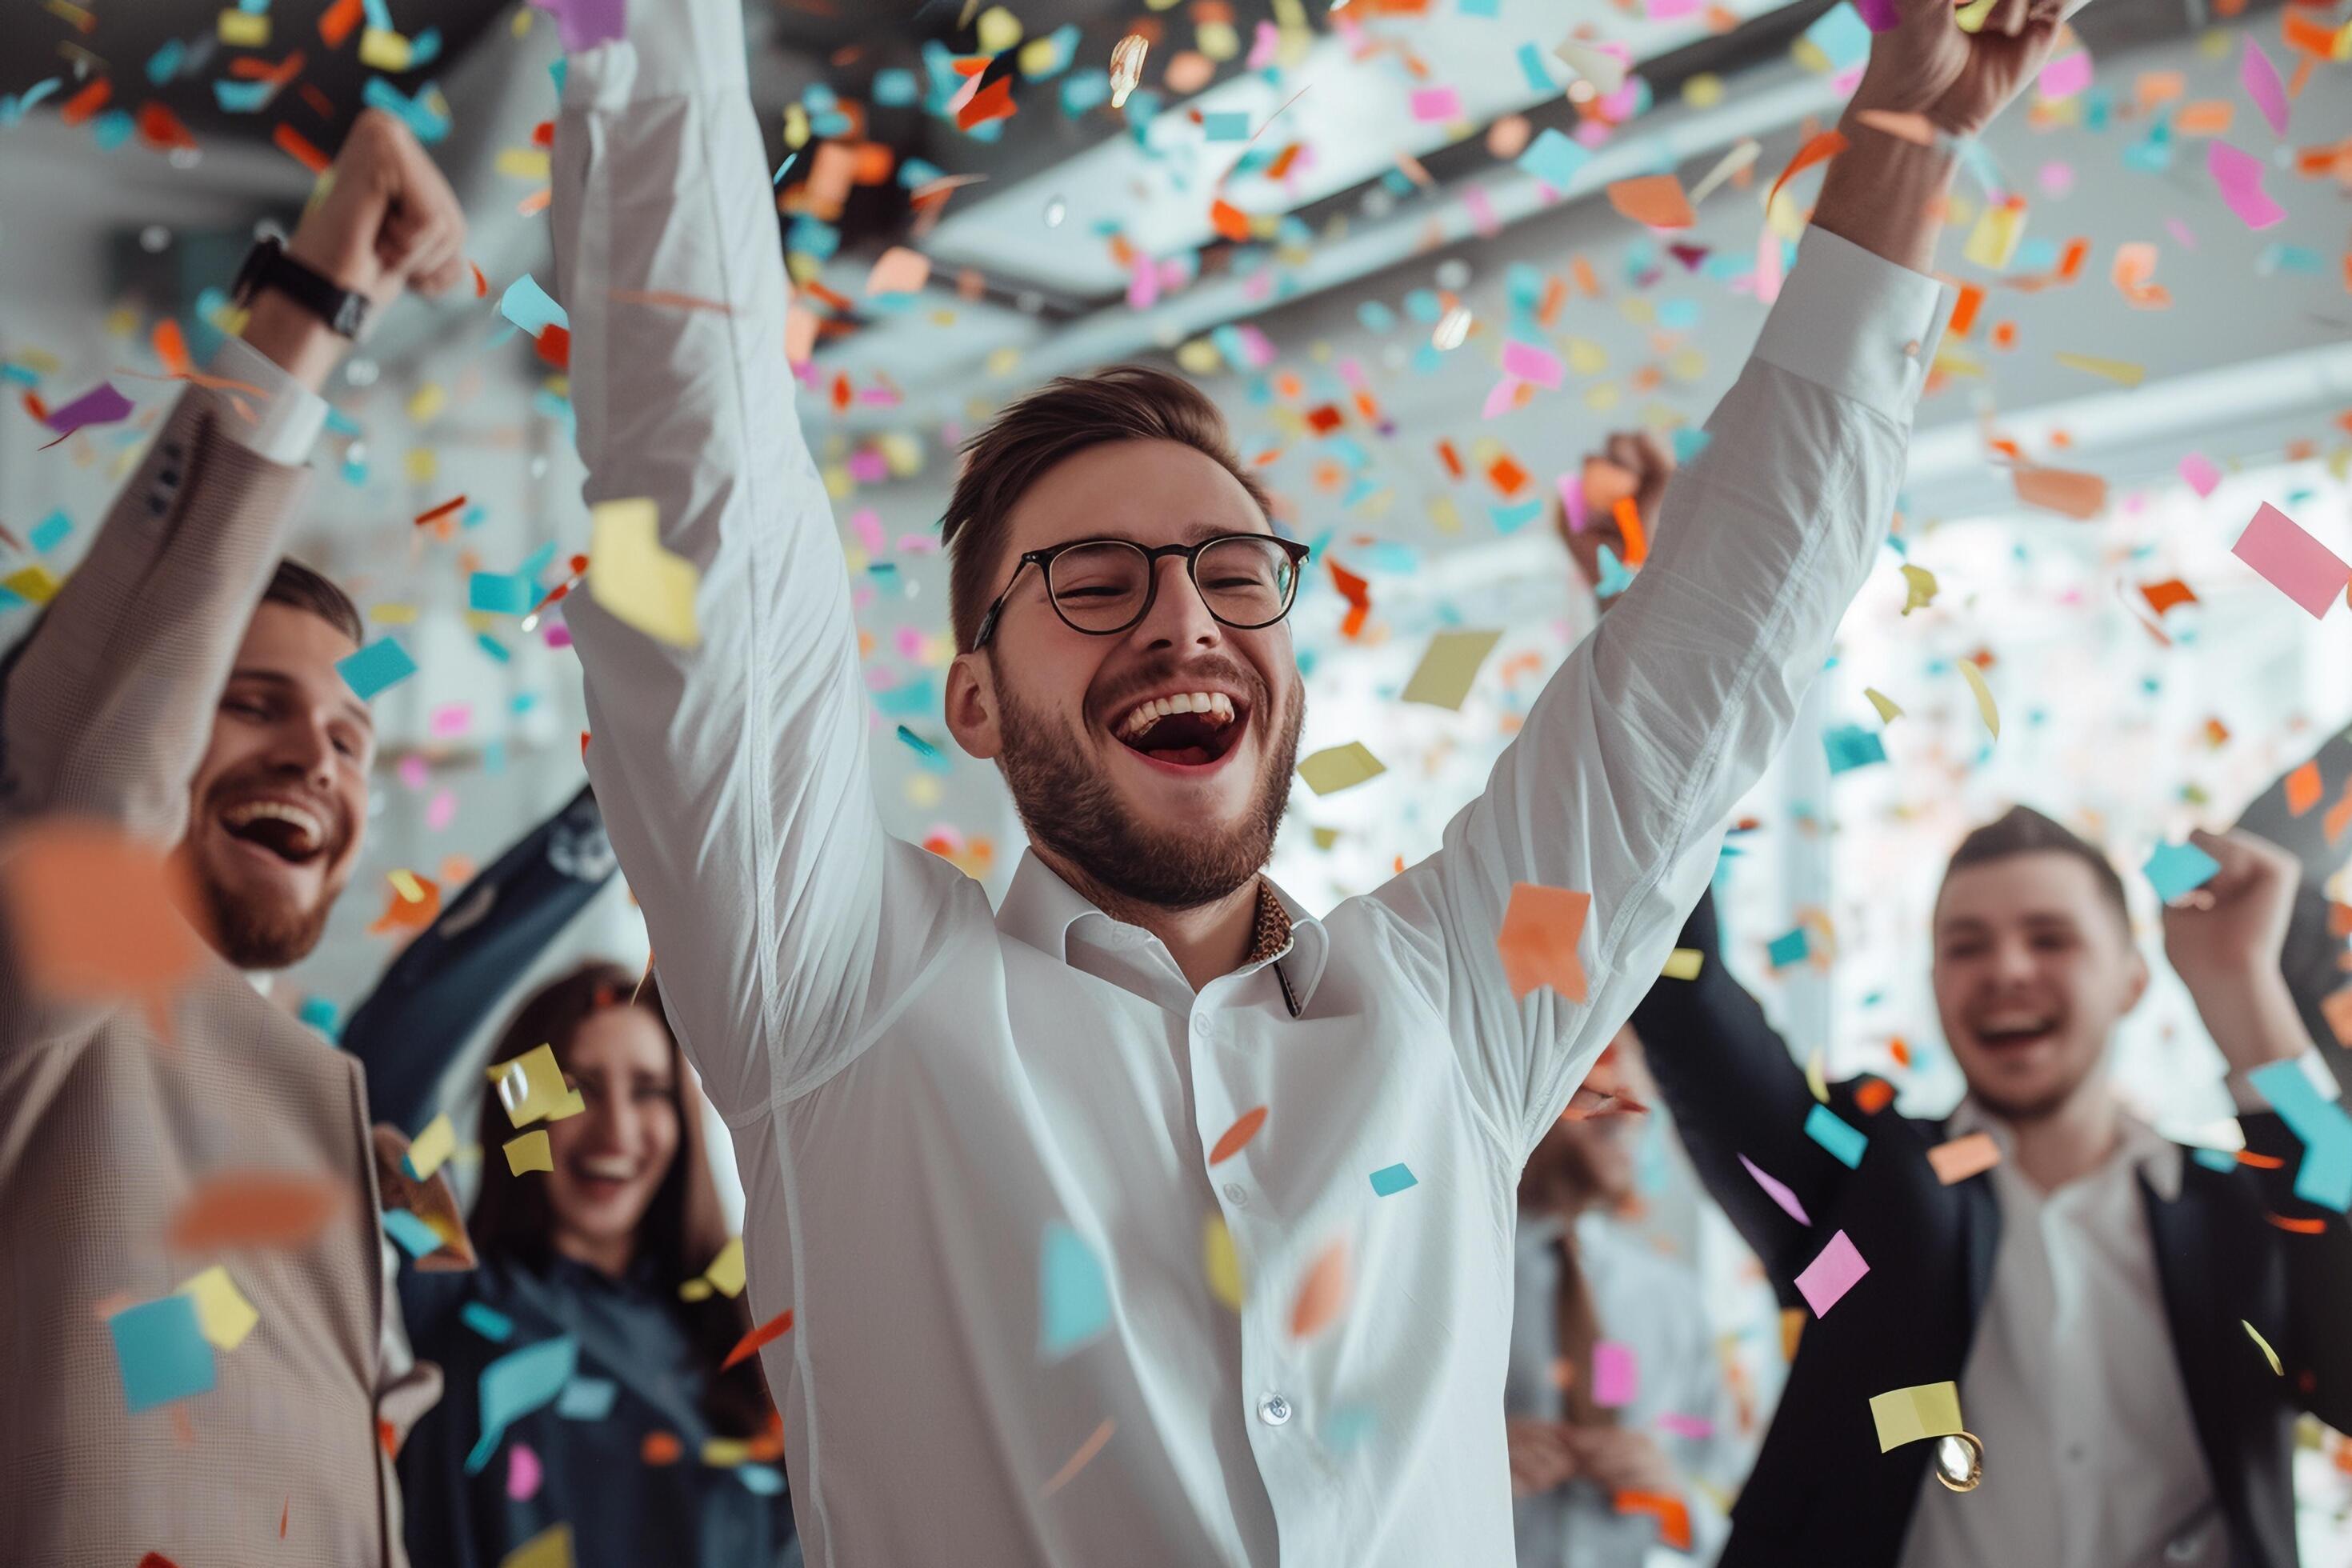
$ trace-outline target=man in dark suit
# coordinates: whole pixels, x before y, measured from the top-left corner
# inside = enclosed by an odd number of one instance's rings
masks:
[[[1950,1118],[1923,1121],[1894,1113],[1887,1084],[1868,1077],[1830,1085],[1818,1101],[1785,1043],[1722,963],[1711,897],[1694,910],[1682,943],[1705,954],[1696,980],[1660,982],[1636,1015],[1661,1091],[1704,1178],[1790,1300],[1795,1278],[1843,1231],[1870,1269],[1804,1330],[1777,1416],[1737,1509],[1725,1564],[2225,1564],[2282,1568],[2295,1563],[2290,1458],[2296,1412],[2352,1427],[2352,1234],[2343,1215],[2294,1195],[2304,1146],[2245,1077],[2280,1061],[2323,1075],[2279,960],[2298,870],[2293,857],[2248,834],[2196,837],[2221,868],[2201,890],[2165,911],[2166,950],[2228,1062],[2247,1152],[2222,1156],[2169,1144],[2122,1110],[2104,1066],[2109,1034],[2147,985],[2116,873],[2095,849],[2050,819],[2021,807],[1968,837],[1951,861],[1934,912],[1933,975],[1941,1024],[1969,1092]],[[1931,1472],[1965,1462],[1926,1440],[1882,1449],[1870,1403],[1875,1394],[1955,1382],[1962,1421],[1982,1445],[1981,1488],[1955,1491]],[[1955,1180],[1940,1149],[1979,1133],[1999,1163]],[[1843,1158],[1808,1131],[1827,1112],[1859,1134]],[[1802,1222],[1753,1177],[1741,1157],[1786,1187]]]

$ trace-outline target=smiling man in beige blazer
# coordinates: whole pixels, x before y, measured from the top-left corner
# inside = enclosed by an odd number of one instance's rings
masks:
[[[0,1558],[60,1568],[130,1568],[152,1551],[183,1568],[399,1563],[399,1503],[386,1452],[435,1394],[438,1379],[410,1363],[383,1268],[373,1155],[359,1067],[264,999],[253,979],[308,952],[351,871],[365,815],[373,728],[335,662],[357,650],[361,624],[341,590],[279,556],[308,479],[302,463],[326,414],[318,390],[364,318],[407,289],[437,293],[462,276],[463,217],[446,183],[399,122],[371,110],[351,131],[321,195],[281,253],[265,242],[242,276],[249,321],[212,363],[211,376],[178,398],[77,571],[13,658],[0,700],[0,846],[46,824],[78,818],[172,853],[188,893],[184,912],[211,950],[172,1002],[170,1039],[159,1039],[136,1005],[64,1005],[43,995],[11,930],[0,985]],[[164,1300],[216,1265],[257,1316],[232,1348],[213,1349],[211,1387],[171,1398],[126,1382],[116,1351],[125,1309]],[[336,1193],[332,1216],[291,1245],[171,1246],[170,1220],[209,1180],[244,1171]]]

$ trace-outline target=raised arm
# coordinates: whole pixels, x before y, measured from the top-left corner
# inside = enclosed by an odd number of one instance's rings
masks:
[[[747,88],[740,0],[671,0],[629,6],[627,35],[570,58],[554,144],[553,209],[558,291],[570,314],[572,394],[591,503],[646,498],[657,509],[659,543],[698,572],[698,644],[675,647],[633,629],[589,595],[572,595],[567,611],[583,664],[592,732],[586,761],[625,871],[648,919],[672,1022],[723,1114],[746,1113],[823,1076],[865,1043],[866,1027],[935,947],[926,921],[944,904],[943,884],[911,869],[921,852],[890,845],[870,795],[865,698],[844,563],[822,486],[799,428],[783,345],[787,293],[770,174]]]
[[[473,1038],[492,1011],[611,878],[615,867],[594,795],[584,786],[571,801],[509,848],[448,901],[430,927],[410,942],[346,1022],[340,1043],[363,1064],[373,1117],[415,1135],[436,1110],[435,1094],[455,1055]]]
[[[2288,1342],[2277,1348],[2290,1368],[2282,1394],[2339,1431],[2352,1431],[2352,1338],[2343,1328],[2352,1310],[2352,1225],[2344,1212],[2304,1200],[2294,1191],[2308,1153],[2302,1141],[2247,1077],[2284,1063],[2305,1069],[2313,1046],[2278,963],[2299,872],[2295,856],[2242,830],[2224,836],[2198,833],[2193,840],[2220,862],[2220,869],[2197,894],[2164,910],[2166,950],[2230,1068],[2230,1083],[2249,1151],[2277,1162],[2245,1175],[2262,1188],[2263,1207],[2288,1223],[2281,1246],[2287,1263],[2289,1295]]]
[[[1631,1016],[1678,1136],[1706,1187],[1783,1294],[1819,1246],[1808,1229],[1781,1209],[1739,1163],[1742,1155],[1790,1188],[1809,1215],[1825,1214],[1848,1170],[1802,1132],[1814,1101],[1785,1041],[1723,962],[1714,895],[1704,894],[1684,925],[1677,945],[1701,953],[1700,972],[1692,980],[1658,979]]]
[[[180,396],[78,566],[12,660],[0,714],[0,809],[15,818],[49,811],[98,817],[163,847],[184,833],[188,793],[237,647],[273,569],[307,484],[303,462],[327,412],[316,392],[347,344],[299,306],[268,289],[254,300],[241,342],[226,342],[209,371],[234,387],[195,386]],[[331,191],[302,218],[287,253],[348,289],[371,295],[379,310],[410,284],[436,292],[456,278],[463,221],[446,184],[403,125],[371,110],[356,121],[334,164]]]
[[[1620,603],[1555,674],[1480,796],[1448,825],[1441,852],[1391,883],[1380,896],[1424,939],[1425,963],[1441,983],[1463,1067],[1516,1157],[1521,1157],[1651,983],[1710,871],[1722,818],[1775,753],[1876,550],[1904,471],[1909,423],[1943,320],[1945,292],[1919,271],[1931,258],[1953,154],[1879,129],[1881,112],[1906,114],[1956,137],[1972,134],[2010,100],[2045,57],[2057,23],[2030,16],[2026,0],[1999,0],[1984,33],[1963,34],[1947,0],[1900,0],[1900,26],[1874,37],[1871,62],[1842,128],[1851,145],[1833,163],[1799,259],[1739,379],[1709,419],[1706,449],[1667,487],[1646,563]],[[1578,950],[1590,987],[1581,1005],[1545,987],[1515,1001],[1496,947],[1515,886],[1523,882],[1590,894],[1591,907]]]

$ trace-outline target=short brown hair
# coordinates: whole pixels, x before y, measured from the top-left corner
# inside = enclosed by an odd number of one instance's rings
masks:
[[[323,574],[289,556],[280,559],[263,595],[263,602],[279,604],[317,615],[357,643],[363,644],[366,640],[361,615],[347,594]]]
[[[958,651],[971,651],[997,584],[999,547],[1010,511],[1034,481],[1060,460],[1091,446],[1122,440],[1166,440],[1189,446],[1216,460],[1241,483],[1261,512],[1270,514],[1270,499],[1264,486],[1240,462],[1217,405],[1187,380],[1151,366],[1122,363],[1083,376],[1056,378],[1012,404],[963,445],[962,465],[940,527],[950,559],[950,609]]]
[[[2049,852],[2074,857],[2090,868],[2102,896],[2112,905],[2124,930],[2129,931],[2128,905],[2122,880],[2105,856],[2095,846],[2050,817],[2028,806],[2015,805],[1993,821],[1979,826],[1966,836],[1947,863],[1946,880],[1961,869],[2027,854]]]

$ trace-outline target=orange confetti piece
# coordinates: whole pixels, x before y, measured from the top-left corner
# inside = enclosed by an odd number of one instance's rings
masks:
[[[482,268],[469,259],[468,264],[474,279],[476,298],[487,297],[488,290],[488,281]]]
[[[2106,507],[2107,481],[2095,475],[2032,465],[2021,465],[2012,470],[2016,494],[2021,502],[2084,521],[2097,517]]]
[[[969,130],[982,123],[1011,117],[1016,110],[1011,94],[1010,78],[1001,78],[988,83],[971,95],[956,111],[956,122],[960,130]]]
[[[319,17],[318,31],[323,43],[331,49],[340,47],[363,17],[363,0],[334,0]]]
[[[178,148],[195,149],[199,144],[184,123],[162,102],[151,100],[142,106],[136,122],[137,133],[144,145],[159,151],[168,151]]]
[[[1615,1492],[1612,1504],[1618,1513],[1645,1513],[1655,1517],[1659,1524],[1661,1542],[1672,1550],[1687,1552],[1693,1544],[1687,1507],[1683,1500],[1671,1495],[1626,1489]]]
[[[1547,985],[1573,1003],[1587,1001],[1587,981],[1576,952],[1590,909],[1591,894],[1527,883],[1514,884],[1497,940],[1499,957],[1515,999]]]
[[[280,122],[273,129],[273,141],[277,146],[315,174],[324,173],[331,164],[329,157],[289,124]]]
[[[1948,1141],[1927,1151],[1928,1161],[1940,1184],[1948,1186],[1990,1169],[2000,1163],[2000,1147],[1988,1133],[1977,1132]]]
[[[1292,1337],[1302,1340],[1313,1336],[1334,1321],[1346,1307],[1349,1290],[1349,1280],[1347,1246],[1343,1239],[1328,1245],[1309,1267],[1295,1300],[1290,1325]]]
[[[683,1449],[680,1438],[666,1430],[647,1433],[641,1445],[641,1458],[647,1466],[662,1467],[676,1463],[682,1457]]]
[[[1506,497],[1515,494],[1528,482],[1529,476],[1527,470],[1507,454],[1497,456],[1486,470],[1486,477],[1497,492]]]
[[[2266,1217],[2274,1226],[2291,1233],[2307,1235],[2324,1235],[2326,1230],[2326,1221],[2318,1218],[2290,1217],[2269,1213]]]
[[[204,952],[200,936],[182,914],[184,876],[157,852],[106,824],[52,817],[17,833],[0,864],[0,900],[5,901],[17,961],[32,990],[58,1003],[137,1002],[155,1035],[168,1039],[173,996],[194,973]]]
[[[1251,231],[1248,216],[1221,197],[1212,201],[1209,216],[1212,226],[1218,235],[1231,241],[1243,242],[1249,239]]]
[[[1260,1106],[1243,1112],[1220,1136],[1212,1149],[1208,1164],[1214,1166],[1233,1157],[1250,1142],[1264,1124],[1268,1113],[1268,1107]]]
[[[110,78],[99,77],[63,101],[59,108],[60,121],[68,126],[78,125],[90,119],[110,100],[112,89]]]
[[[1623,565],[1629,568],[1639,568],[1646,560],[1646,535],[1636,502],[1632,496],[1620,496],[1612,505],[1612,511],[1624,540]]]
[[[278,1532],[281,1540],[286,1539],[290,1515],[290,1494],[289,1494],[281,1510],[281,1519]]]
[[[1106,1418],[1041,1489],[1041,1498],[1050,1498],[1069,1483],[1106,1446],[1115,1431],[1115,1421]]]
[[[2198,602],[2196,595],[2179,579],[2169,579],[2162,582],[2142,584],[2141,592],[2154,611],[2160,616],[2171,607],[2180,604]]]
[[[1671,230],[1694,226],[1696,215],[1678,180],[1673,174],[1656,174],[1617,181],[1605,188],[1610,204],[1623,216],[1652,228]]]
[[[1850,144],[1843,133],[1833,129],[1815,134],[1801,146],[1770,187],[1766,205],[1768,210],[1790,179],[1801,171],[1825,162],[1846,150]]]
[[[183,330],[175,319],[165,316],[156,321],[151,332],[151,344],[168,374],[176,376],[189,374],[193,370]]]
[[[414,520],[415,524],[421,526],[434,521],[457,511],[466,505],[467,498],[465,493],[460,494],[417,515]]]
[[[303,1246],[347,1212],[352,1197],[349,1187],[326,1174],[263,1170],[232,1170],[204,1177],[173,1214],[165,1228],[164,1241],[173,1251],[200,1254],[228,1248],[293,1249]]]
[[[793,1310],[788,1308],[774,1318],[752,1329],[739,1341],[722,1363],[722,1370],[731,1367],[757,1353],[762,1347],[789,1331],[793,1323]]]
[[[2284,797],[2291,816],[2300,817],[2317,805],[2322,795],[2323,784],[2316,759],[2307,762],[2289,773],[2284,781]]]
[[[1895,1095],[1895,1086],[1884,1079],[1869,1078],[1857,1086],[1854,1098],[1857,1108],[1866,1114],[1874,1114],[1891,1102]]]

